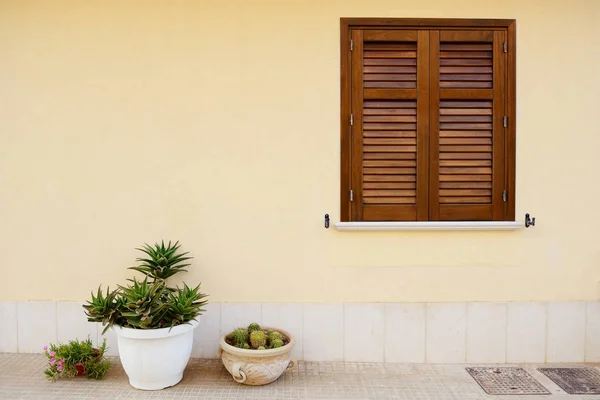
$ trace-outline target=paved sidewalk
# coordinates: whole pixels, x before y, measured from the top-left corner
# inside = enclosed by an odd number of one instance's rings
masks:
[[[486,394],[464,369],[465,365],[390,364],[364,363],[299,362],[298,369],[287,373],[274,383],[260,387],[251,387],[240,385],[234,382],[218,360],[191,359],[183,379],[177,386],[165,390],[153,392],[140,391],[130,387],[118,358],[110,358],[114,366],[104,379],[100,381],[76,378],[49,383],[43,375],[46,360],[43,355],[18,354],[0,354],[0,399],[155,399],[276,400],[298,399],[381,400],[472,400],[476,399],[489,400],[503,399],[510,400],[593,400],[600,400],[600,396],[579,396],[566,394],[556,385],[535,369],[536,365],[528,365],[524,367],[533,377],[550,391],[552,395],[527,395],[491,396]]]

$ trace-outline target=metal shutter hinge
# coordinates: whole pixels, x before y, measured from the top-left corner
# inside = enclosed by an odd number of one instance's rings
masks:
[[[350,40],[350,51],[353,51],[353,40]]]
[[[508,198],[507,194],[507,190],[504,190],[502,196],[502,198],[503,202],[507,202]]]
[[[353,190],[350,190],[350,201],[353,201]]]
[[[507,53],[508,51],[508,46],[506,41],[505,43],[504,41],[503,46],[504,53]]]
[[[503,118],[503,126],[506,128],[508,125],[508,118],[509,117],[505,116]]]
[[[350,125],[353,126],[353,122],[354,122],[353,118],[353,114],[350,114]]]

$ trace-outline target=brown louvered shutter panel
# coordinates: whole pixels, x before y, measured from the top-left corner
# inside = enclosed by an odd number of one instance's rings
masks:
[[[505,130],[503,123],[505,112],[505,94],[506,88],[504,43],[506,34],[502,31],[431,31],[430,51],[431,61],[431,76],[430,193],[429,203],[431,220],[502,220],[504,216],[502,193],[505,188],[504,143]]]
[[[428,219],[428,138],[429,112],[429,31],[356,30],[351,33],[354,44],[351,67],[352,75],[352,107],[353,122],[352,131],[351,178],[354,197],[351,208],[352,221],[411,221]]]

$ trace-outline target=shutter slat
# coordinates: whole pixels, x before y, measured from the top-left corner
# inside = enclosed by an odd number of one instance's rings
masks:
[[[491,137],[489,138],[462,138],[452,137],[448,138],[442,137],[440,139],[440,144],[444,145],[448,144],[449,145],[457,145],[461,144],[470,145],[492,145],[492,141]]]
[[[490,160],[440,160],[439,165],[441,166],[439,167],[461,166],[492,166],[492,161]]]
[[[444,196],[453,197],[477,196],[478,197],[480,196],[491,197],[492,193],[491,188],[489,189],[440,189],[440,195]]]
[[[416,59],[404,58],[374,58],[370,59],[364,59],[364,66],[416,66]],[[488,64],[483,64],[486,65]]]
[[[412,81],[368,81],[364,83],[364,88],[371,88],[375,89],[380,88],[414,88],[416,84]]]
[[[441,182],[439,187],[442,189],[492,189],[492,182]]]
[[[445,204],[472,204],[476,203],[483,204],[490,204],[492,199],[491,196],[485,197],[454,197],[444,196],[440,198],[440,203]]]
[[[379,82],[394,81],[403,81],[414,82],[416,79],[416,74],[397,73],[391,74],[365,73],[364,78],[365,81],[375,81]],[[461,78],[469,78],[469,75],[461,75]],[[486,75],[477,75],[478,78],[483,77],[485,79]],[[472,80],[470,79],[462,79],[465,80]],[[481,80],[486,80],[484,79],[478,79]]]
[[[447,58],[440,61],[440,66],[458,66],[462,68],[466,66],[478,66],[476,67],[485,66],[492,66],[492,62],[491,58],[489,59],[449,59]]]
[[[362,69],[364,73],[372,74],[391,73],[416,74],[417,71],[416,66],[366,66]],[[491,73],[491,68],[489,68],[489,73]]]
[[[416,159],[416,153],[389,153],[391,152],[383,153],[376,153],[370,152],[364,154],[363,157],[364,160],[375,160],[379,159],[398,160],[412,160]]]
[[[363,160],[363,167],[416,167],[416,160]]]
[[[363,146],[363,151],[366,153],[371,152],[380,153],[378,152],[401,153],[403,152],[408,153],[414,153],[416,150],[416,146],[388,146],[383,145],[379,146]]]
[[[397,58],[403,59],[405,58],[412,59],[416,58],[416,51],[395,51],[391,49],[387,50],[379,50],[381,51],[373,50],[368,50],[371,48],[371,44],[366,44],[364,52],[364,58],[367,59],[373,58],[384,59],[399,59]],[[416,48],[416,43],[414,47]]]
[[[369,108],[364,110],[364,115],[416,115],[416,111],[414,108],[406,109],[399,108],[395,109],[373,108]]]
[[[448,174],[452,175],[457,174],[474,174],[479,175],[483,174],[490,175],[492,174],[492,167],[440,167],[439,172],[441,174]]]
[[[416,189],[416,183],[414,182],[363,182],[363,189]]]
[[[488,66],[479,67],[481,66],[472,66],[467,69],[462,66],[455,67],[453,66],[446,66],[440,67],[440,72],[446,74],[492,74],[492,65]]]
[[[391,123],[387,124],[381,123],[366,123],[363,125],[363,129],[368,131],[369,130],[405,130],[416,131],[416,123]]]
[[[366,138],[374,137],[405,138],[416,137],[416,131],[364,131],[363,135]]]
[[[416,138],[372,138],[366,137],[362,140],[364,145],[416,145]]]
[[[416,191],[414,190],[363,190],[363,196],[368,197],[416,197]]]
[[[462,138],[477,137],[492,137],[491,131],[455,131],[441,130],[439,133],[440,138],[449,137],[458,137]]]
[[[366,182],[416,182],[416,176],[412,175],[363,175],[363,181]]]
[[[416,174],[416,168],[363,168],[363,173],[368,175],[372,174],[377,175],[412,175]]]
[[[417,120],[416,115],[378,115],[374,116],[370,115],[365,115],[363,119],[364,122],[416,122]]]
[[[368,204],[416,204],[416,197],[363,197],[363,203]]]

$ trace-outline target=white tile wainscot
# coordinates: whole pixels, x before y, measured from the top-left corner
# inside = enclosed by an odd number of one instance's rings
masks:
[[[293,356],[310,361],[388,362],[403,363],[493,363],[600,362],[600,302],[464,302],[460,303],[210,303],[200,318],[200,324],[194,333],[193,358],[217,358],[219,336],[234,328],[255,321],[261,324],[281,327],[294,335],[298,341]],[[110,329],[103,337],[101,324],[91,324],[86,321],[80,302],[0,302],[0,352],[40,353],[44,345],[53,342],[88,337],[107,338],[109,355],[119,355],[116,338]]]
[[[507,304],[507,338],[506,361],[509,363],[544,363],[546,355],[546,337],[547,315],[547,304],[542,302],[518,302]]]
[[[57,341],[57,316],[56,314],[57,302],[19,302],[17,306],[18,314],[17,322],[18,332],[18,349],[19,353],[35,353],[42,352],[43,346]]]
[[[303,306],[303,331],[304,359],[310,361],[344,361],[344,311],[342,303],[305,303]]]
[[[346,303],[344,306],[344,361],[380,362],[384,361],[385,314],[385,305],[381,303]]]
[[[464,363],[466,359],[466,332],[467,326],[466,319],[467,315],[466,310],[466,303],[428,303],[427,308],[426,333],[426,363]]]
[[[261,303],[221,303],[221,317],[220,322],[221,333],[228,333],[239,327],[247,326],[250,323],[255,322],[261,325],[262,321],[262,312]]]
[[[18,325],[17,302],[0,302],[0,352],[13,353],[18,352]]]
[[[585,362],[600,362],[600,303],[594,302],[588,302],[586,308],[586,329],[585,358]]]
[[[552,363],[557,362],[583,362],[585,357],[585,346],[586,302],[560,302],[560,303],[548,303],[547,326],[547,339],[546,362]]]
[[[302,303],[262,303],[262,324],[264,325],[282,329],[288,331],[296,340],[296,344],[292,352],[292,356],[298,359],[303,359],[303,342],[302,338],[303,324],[303,307]]]
[[[199,325],[194,331],[194,342],[192,352],[192,357],[199,358],[217,358],[220,346],[219,342],[221,331],[221,303],[210,303],[204,307],[206,311],[199,317]]]
[[[98,324],[89,322],[87,320],[83,303],[75,302],[57,302],[57,340],[64,343],[75,338],[82,340],[86,339],[89,337],[95,346],[98,342]]]
[[[426,305],[423,303],[385,303],[385,361],[395,363],[425,363],[426,331]]]
[[[467,332],[466,363],[506,363],[506,335],[507,329],[506,304],[502,303],[467,303]]]

